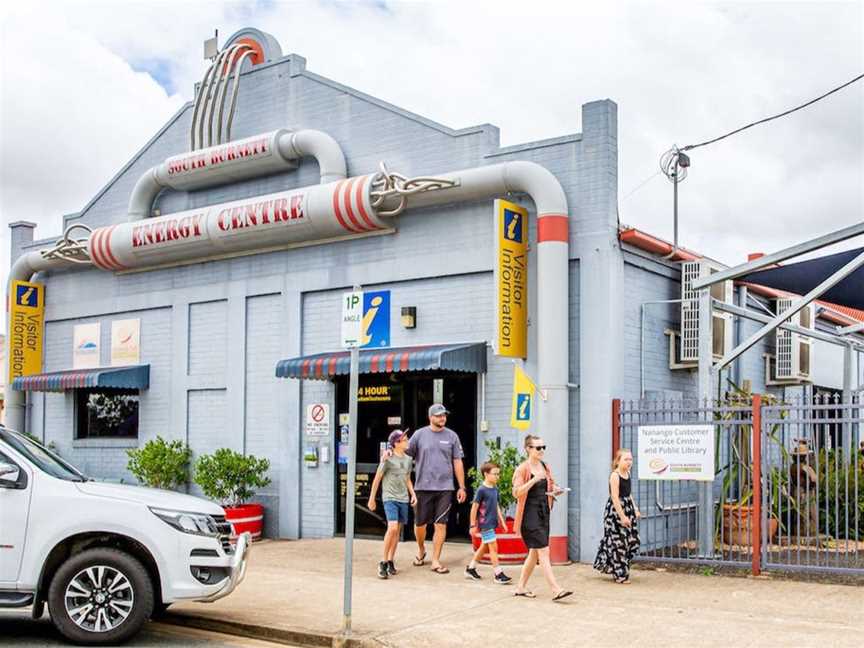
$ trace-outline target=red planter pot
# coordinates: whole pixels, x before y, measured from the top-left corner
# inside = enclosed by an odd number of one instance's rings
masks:
[[[513,529],[514,519],[509,517],[506,519],[507,525],[506,529],[499,526],[496,530],[498,552],[499,562],[503,564],[521,564],[527,556],[528,550],[521,537],[516,534]],[[472,544],[475,550],[480,547],[481,541],[479,533],[475,531],[471,533]],[[484,564],[489,564],[488,552],[480,561]]]
[[[224,507],[226,518],[232,525],[233,532],[231,537],[232,541],[240,534],[244,532],[250,532],[253,541],[262,538],[264,510],[262,505],[258,504],[245,504],[237,507]]]

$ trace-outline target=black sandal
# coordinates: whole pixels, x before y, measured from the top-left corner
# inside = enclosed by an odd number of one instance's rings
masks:
[[[557,594],[553,597],[552,601],[555,602],[559,601],[567,597],[572,595],[573,591],[563,590]]]
[[[536,596],[533,592],[527,590],[523,592],[516,592],[515,591],[514,596],[519,597],[523,597],[532,599],[537,597]]]
[[[427,554],[424,550],[423,556],[415,557],[412,564],[416,567],[420,567],[425,565],[425,559]]]

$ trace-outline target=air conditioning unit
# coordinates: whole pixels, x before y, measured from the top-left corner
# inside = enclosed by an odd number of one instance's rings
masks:
[[[680,361],[684,363],[697,362],[699,358],[698,347],[699,315],[699,292],[691,287],[695,280],[721,271],[723,267],[703,259],[701,260],[684,262],[682,266],[681,295],[681,334]],[[732,314],[712,312],[713,332],[713,359],[720,359],[732,349],[733,338]],[[709,287],[713,299],[733,305],[734,297],[734,287],[731,279]]]
[[[811,380],[812,374],[812,339],[791,331],[778,328],[775,333],[775,373],[769,377],[779,381],[786,381],[807,382]],[[811,303],[784,322],[811,330],[815,330],[815,304]],[[775,299],[775,312],[778,314],[790,308],[794,300],[785,297]]]

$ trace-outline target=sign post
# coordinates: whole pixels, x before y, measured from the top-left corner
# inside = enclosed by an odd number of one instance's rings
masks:
[[[333,642],[335,646],[346,646],[351,632],[354,519],[356,491],[356,456],[359,379],[359,351],[360,347],[377,348],[390,347],[390,291],[363,292],[359,286],[355,286],[353,292],[343,293],[341,328],[342,347],[350,349],[349,408],[348,420],[346,505],[344,590],[342,635]],[[343,462],[340,454],[339,463]]]
[[[349,406],[349,433],[347,447],[346,519],[345,530],[345,555],[343,605],[342,644],[346,644],[351,631],[353,560],[354,516],[356,488],[356,454],[359,371],[359,349],[361,333],[361,324],[363,317],[363,294],[358,286],[354,286],[354,292],[343,294],[342,315],[342,346],[350,349]]]

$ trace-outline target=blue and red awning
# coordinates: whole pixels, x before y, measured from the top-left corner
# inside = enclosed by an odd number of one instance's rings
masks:
[[[66,370],[18,377],[13,380],[12,389],[23,391],[61,392],[74,389],[91,388],[145,389],[149,388],[149,365],[134,365],[130,366]]]
[[[382,373],[439,370],[485,373],[487,368],[486,342],[361,350],[359,356],[359,373]],[[276,376],[283,378],[294,378],[326,380],[338,375],[347,375],[350,370],[350,355],[348,351],[341,351],[303,356],[279,361],[276,367]]]

